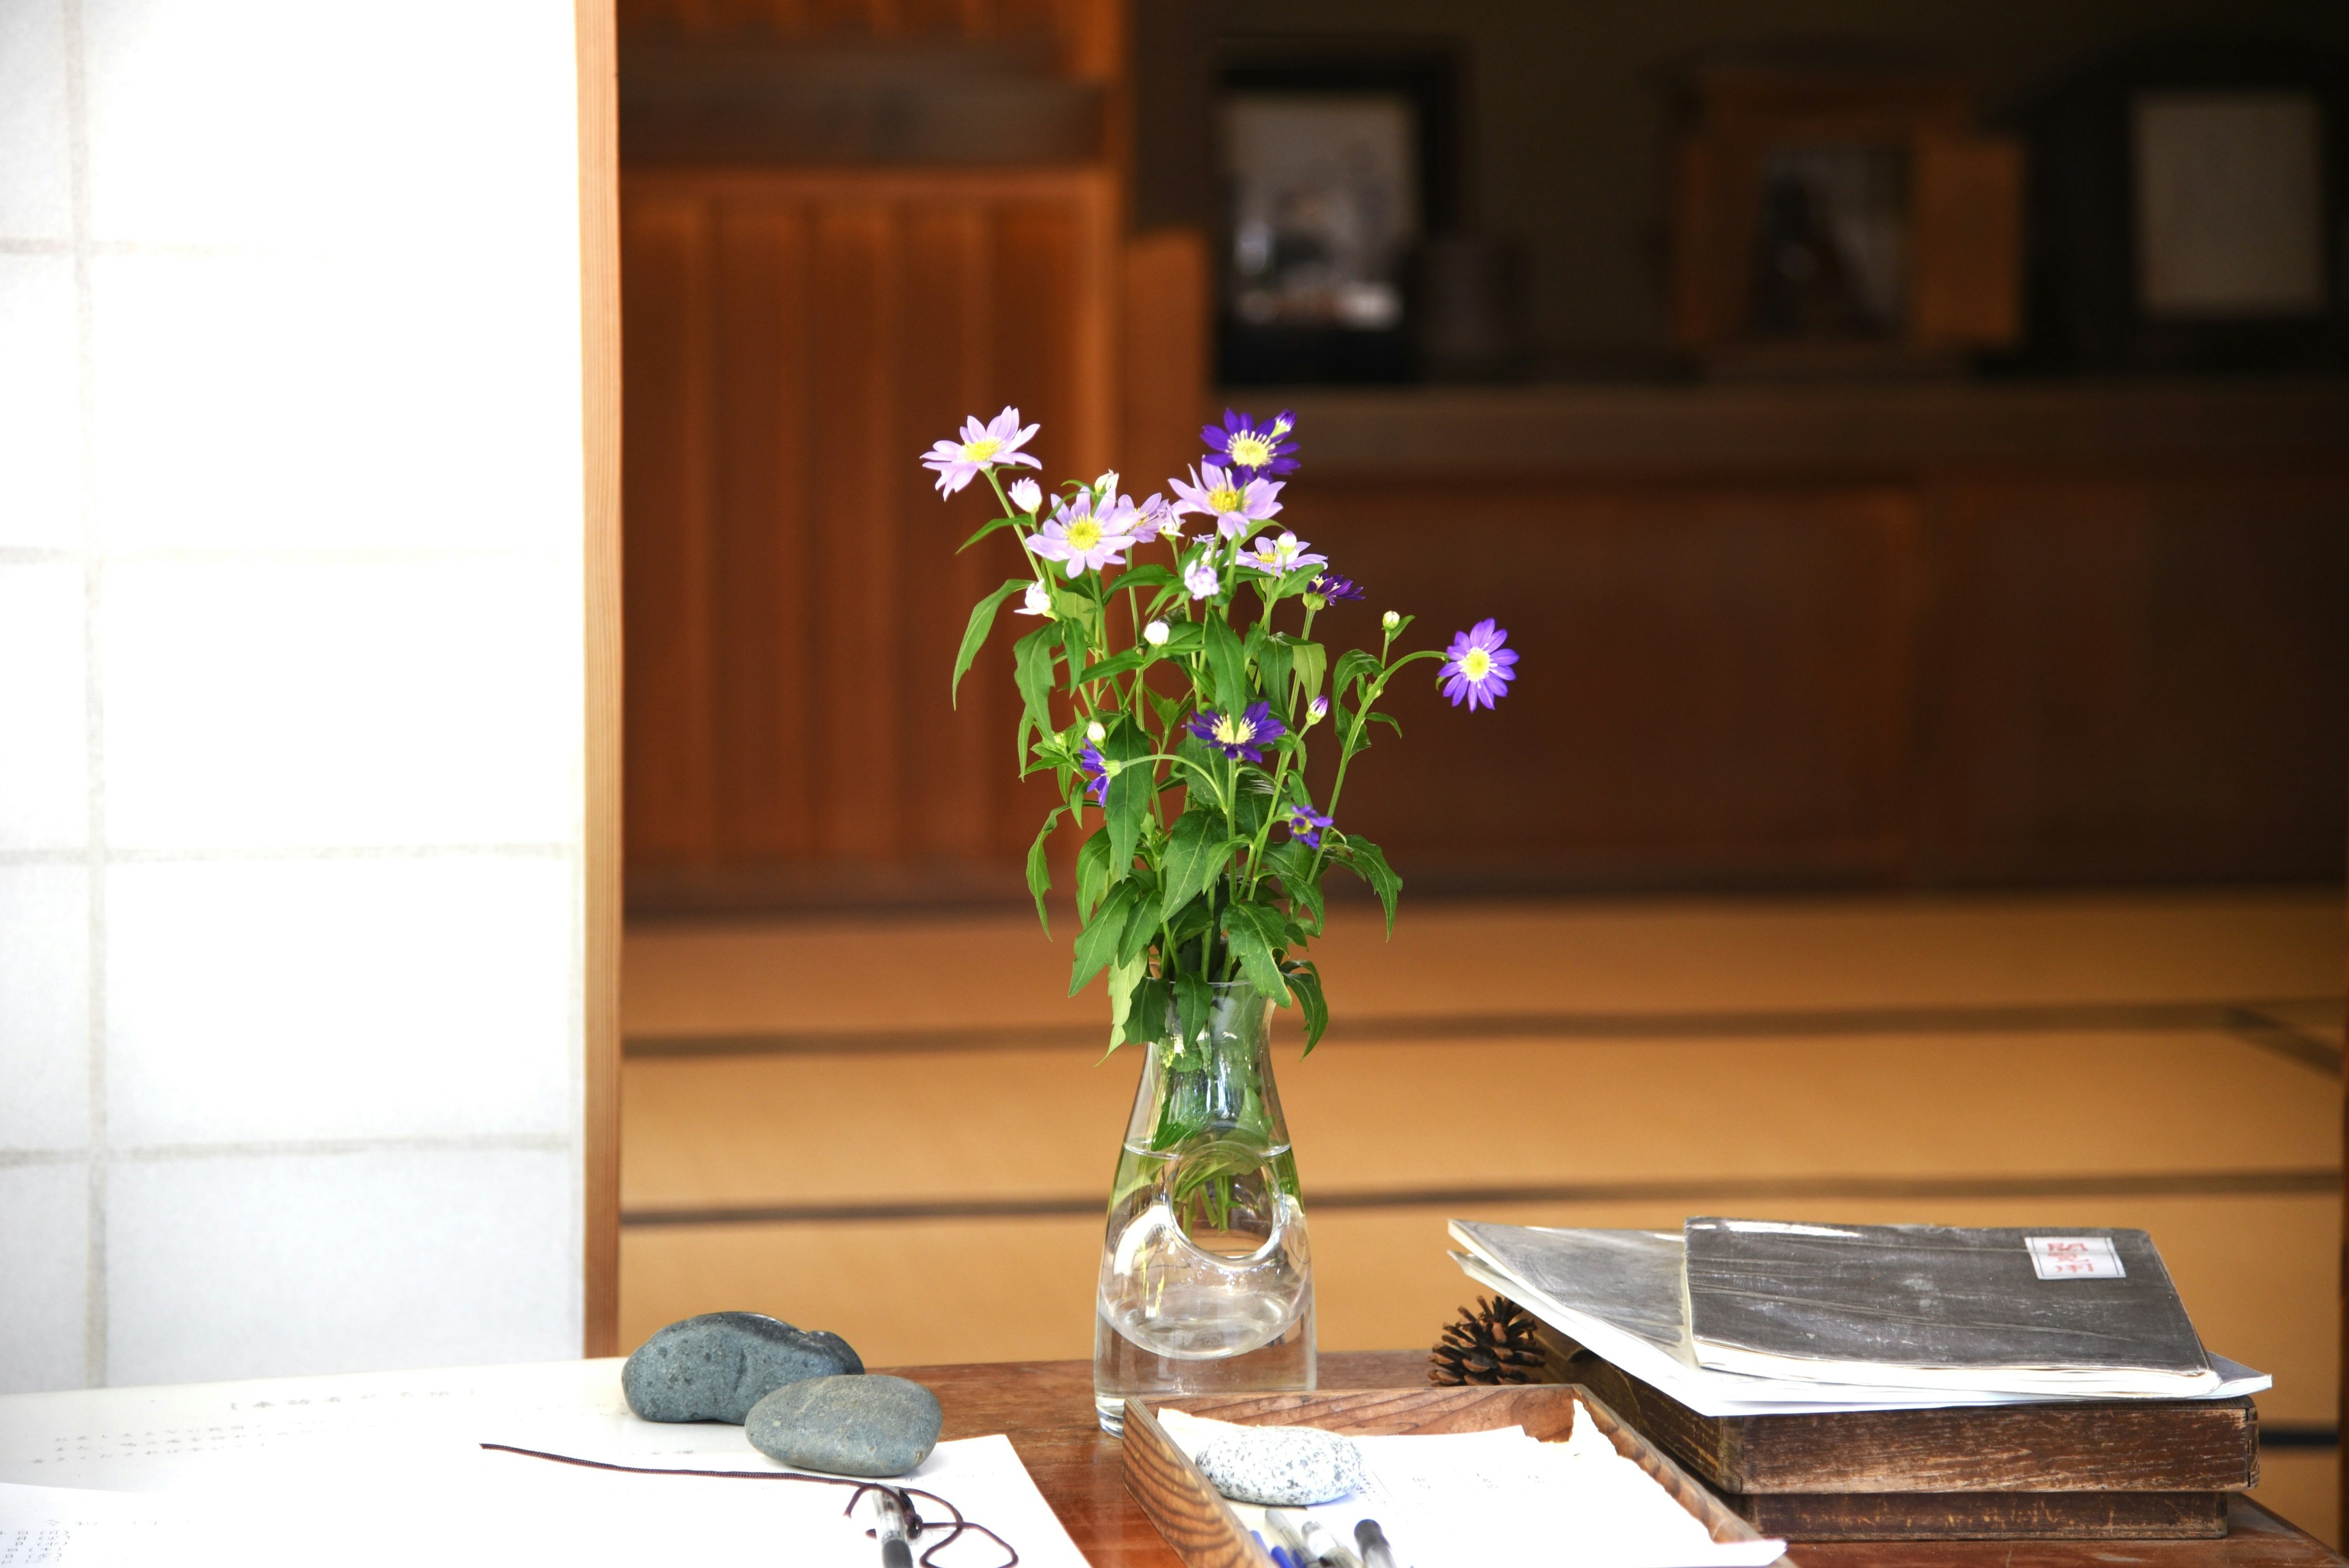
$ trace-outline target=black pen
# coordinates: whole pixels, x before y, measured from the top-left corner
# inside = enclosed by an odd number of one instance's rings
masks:
[[[1364,1568],[1396,1568],[1392,1549],[1377,1520],[1365,1518],[1358,1521],[1355,1528],[1356,1542],[1361,1550]]]

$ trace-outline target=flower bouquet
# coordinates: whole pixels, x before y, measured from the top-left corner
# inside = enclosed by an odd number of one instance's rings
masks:
[[[1064,822],[1085,833],[1075,858],[1076,934],[1071,994],[1105,975],[1112,1050],[1129,1041],[1152,1043],[1113,1189],[1098,1312],[1095,1384],[1103,1425],[1117,1430],[1126,1394],[1312,1386],[1310,1266],[1295,1169],[1266,1051],[1272,1007],[1299,1008],[1309,1054],[1328,1027],[1328,1000],[1308,946],[1324,927],[1324,877],[1335,867],[1361,878],[1381,902],[1391,933],[1402,882],[1378,846],[1340,826],[1343,786],[1374,725],[1401,730],[1378,704],[1405,668],[1427,660],[1454,707],[1489,708],[1508,691],[1517,656],[1491,619],[1458,633],[1445,649],[1400,650],[1412,618],[1387,610],[1373,643],[1332,654],[1315,636],[1317,620],[1364,599],[1364,591],[1278,522],[1285,475],[1298,469],[1294,420],[1230,413],[1204,430],[1204,461],[1137,504],[1113,472],[1047,493],[1029,476],[1004,483],[1005,471],[1039,464],[1024,449],[1039,430],[1009,408],[923,457],[946,497],[984,476],[1001,510],[963,545],[1009,529],[1030,567],[974,607],[952,670],[957,691],[1008,601],[1036,623],[1012,649],[1021,707],[1015,748],[1023,775],[1050,772],[1060,793],[1028,853],[1027,883],[1049,931],[1050,842]],[[1334,753],[1317,805],[1310,743],[1319,732]]]

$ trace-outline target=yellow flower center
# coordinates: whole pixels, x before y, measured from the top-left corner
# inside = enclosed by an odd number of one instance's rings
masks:
[[[1215,729],[1217,741],[1228,744],[1245,744],[1252,739],[1255,727],[1242,715],[1225,715],[1218,717]]]
[[[1103,534],[1102,525],[1096,520],[1089,516],[1076,520],[1067,526],[1065,536],[1070,546],[1080,552],[1088,552],[1097,545]]]
[[[1459,661],[1461,672],[1472,682],[1483,681],[1493,669],[1493,659],[1486,649],[1475,649],[1464,655]]]
[[[1242,493],[1236,487],[1226,485],[1210,491],[1207,499],[1212,508],[1218,513],[1226,513],[1238,510],[1243,501]]]
[[[1272,444],[1265,437],[1252,433],[1241,433],[1229,438],[1226,448],[1228,455],[1241,467],[1260,468],[1269,465],[1273,458]]]
[[[966,444],[964,451],[967,461],[984,462],[991,459],[1000,448],[1001,442],[994,437],[984,437]]]

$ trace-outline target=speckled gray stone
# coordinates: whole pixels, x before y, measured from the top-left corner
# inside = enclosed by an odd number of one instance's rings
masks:
[[[753,1448],[787,1465],[860,1477],[898,1476],[920,1464],[936,1446],[942,1426],[942,1410],[935,1394],[918,1383],[885,1375],[815,1378],[781,1386],[760,1400],[750,1413],[745,1432]]]
[[[1257,1504],[1302,1506],[1330,1501],[1350,1493],[1365,1484],[1366,1475],[1359,1450],[1351,1439],[1340,1434],[1299,1427],[1252,1427],[1218,1436],[1197,1454],[1195,1462],[1202,1474],[1226,1498]]]
[[[802,1330],[769,1316],[746,1311],[704,1314],[670,1324],[655,1334],[627,1359],[622,1373],[623,1390],[630,1408],[641,1418],[662,1422],[716,1421],[742,1424],[754,1404],[776,1388],[810,1378],[863,1373],[862,1360],[844,1340],[828,1332]]]

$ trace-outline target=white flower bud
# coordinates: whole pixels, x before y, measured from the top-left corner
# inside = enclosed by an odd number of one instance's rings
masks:
[[[1096,479],[1093,488],[1103,496],[1111,496],[1116,493],[1121,476],[1117,471],[1112,470],[1104,472]]]
[[[1037,513],[1042,503],[1042,493],[1039,484],[1032,479],[1022,478],[1014,482],[1009,488],[1009,498],[1015,506],[1031,515]]]
[[[1106,737],[1106,728],[1099,720],[1089,723],[1086,730],[1087,738],[1092,744],[1099,745]]]
[[[1033,616],[1050,618],[1054,614],[1050,590],[1041,582],[1030,582],[1024,594],[1023,607],[1018,613]]]
[[[1171,633],[1169,626],[1163,620],[1154,620],[1146,625],[1143,634],[1145,641],[1154,648],[1163,648],[1168,642]]]
[[[1383,613],[1381,624],[1384,629],[1391,633],[1397,629],[1400,626],[1402,618],[1399,612],[1391,610]]]
[[[1330,704],[1327,696],[1315,696],[1309,704],[1306,721],[1309,727],[1320,722],[1327,716]]]

